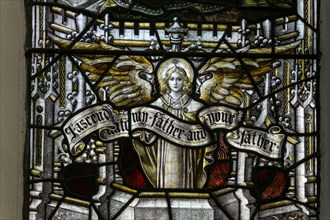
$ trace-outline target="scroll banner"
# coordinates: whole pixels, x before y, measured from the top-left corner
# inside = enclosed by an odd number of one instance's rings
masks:
[[[113,119],[112,113],[113,109],[111,105],[106,104],[99,106],[95,106],[76,114],[64,124],[63,129],[64,133],[66,137],[69,142],[70,148],[71,149],[77,144],[86,136],[91,133],[99,129],[106,127],[110,129],[115,129],[116,125]]]
[[[212,143],[211,134],[206,130],[202,126],[199,122],[185,122],[174,117],[162,110],[152,107],[138,107],[134,108],[129,111],[121,111],[113,110],[112,106],[108,104],[95,106],[76,114],[63,125],[63,130],[72,150],[81,140],[92,132],[99,131],[99,136],[102,141],[111,141],[119,138],[132,136],[137,138],[145,131],[158,134],[164,139],[180,145],[194,147],[201,147]],[[253,151],[264,156],[272,158],[281,158],[281,148],[285,138],[285,134],[280,134],[280,127],[271,127],[268,133],[261,130],[250,128],[240,127],[239,129],[229,132],[226,136],[228,142],[233,146],[240,149]],[[204,109],[199,112],[198,117],[203,125],[208,127],[211,131],[217,129],[234,129],[241,120],[242,112],[223,106],[213,106]]]
[[[202,110],[199,114],[198,116],[201,122],[203,123],[212,130],[217,129],[232,129],[237,126],[240,121],[242,120],[242,115],[244,114],[240,111],[237,111],[228,107],[222,106],[213,106]]]
[[[197,147],[204,146],[211,143],[212,141],[210,134],[201,125],[197,123],[191,124],[177,119],[157,109],[150,107],[139,107],[131,110],[131,128],[132,136],[136,137],[140,135],[140,131],[144,129],[156,133],[160,135],[165,139],[170,141],[181,145],[193,147]]]
[[[110,141],[115,140],[119,138],[125,137],[129,137],[129,131],[130,131],[128,119],[128,113],[127,111],[123,111],[117,112],[119,111],[113,111],[113,118],[115,126],[116,127],[109,126],[103,127],[103,128],[99,130],[99,136],[102,141]]]
[[[285,135],[280,133],[281,131],[280,127],[274,126],[269,128],[268,132],[262,131],[257,129],[241,127],[237,130],[227,133],[226,137],[228,142],[233,146],[239,149],[245,150],[249,150],[270,158],[277,159],[281,158],[281,150],[285,139]]]

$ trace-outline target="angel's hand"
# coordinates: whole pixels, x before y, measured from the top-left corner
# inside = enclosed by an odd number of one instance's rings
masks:
[[[157,138],[157,136],[151,132],[145,131],[141,131],[139,138],[140,141],[144,143],[149,145],[154,143]]]

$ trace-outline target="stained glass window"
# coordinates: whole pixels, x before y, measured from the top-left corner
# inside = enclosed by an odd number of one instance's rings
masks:
[[[25,201],[28,206],[25,215],[30,219],[283,219],[318,219],[319,201],[319,89],[319,53],[318,0],[243,0],[239,1],[217,0],[158,1],[144,0],[42,0],[30,1],[28,7],[31,25],[30,44],[27,54],[30,63],[29,88],[28,157],[29,169],[26,173],[28,184]]]

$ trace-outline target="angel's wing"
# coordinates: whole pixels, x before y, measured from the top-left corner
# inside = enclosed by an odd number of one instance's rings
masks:
[[[240,106],[243,98],[243,89],[254,89],[254,82],[256,85],[262,82],[263,78],[262,76],[271,70],[271,65],[275,60],[272,58],[241,58],[241,60],[234,58],[228,58],[214,57],[207,61],[207,62],[198,72],[199,76],[206,76],[210,75],[213,77],[203,77],[207,80],[200,85],[200,98],[209,103],[220,104],[220,103],[238,107]],[[282,53],[291,53],[301,42],[295,42],[290,44],[276,47],[277,52]],[[271,48],[263,48],[261,49],[249,49],[249,53],[271,53]],[[236,51],[240,53],[245,51]]]
[[[153,80],[153,66],[148,60],[148,59],[142,56],[134,56],[122,55],[117,58],[113,55],[98,54],[96,51],[101,50],[117,51],[122,49],[108,45],[101,41],[94,43],[77,42],[71,49],[88,50],[94,51],[90,54],[75,54],[74,57],[81,61],[80,68],[88,73],[88,78],[93,82],[96,87],[105,89],[110,101],[117,106],[133,106],[146,103],[152,100]],[[48,35],[59,48],[67,48],[72,42],[52,35]]]

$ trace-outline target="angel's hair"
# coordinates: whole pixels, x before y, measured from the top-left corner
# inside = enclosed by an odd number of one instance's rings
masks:
[[[182,91],[186,94],[191,94],[192,88],[191,82],[187,76],[186,72],[183,68],[177,67],[175,64],[175,67],[171,69],[169,69],[165,76],[164,80],[160,84],[160,92],[162,95],[167,94],[169,94],[171,90],[170,89],[168,85],[168,82],[170,78],[175,72],[181,75],[183,79],[183,84]]]

